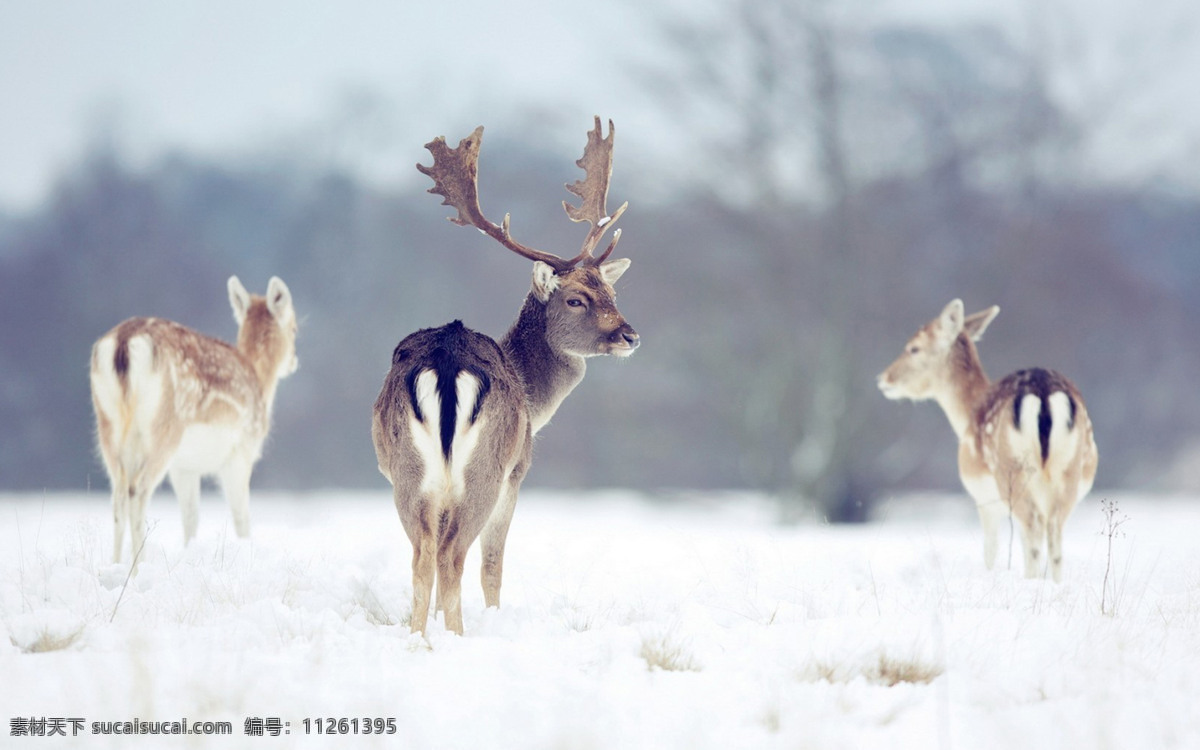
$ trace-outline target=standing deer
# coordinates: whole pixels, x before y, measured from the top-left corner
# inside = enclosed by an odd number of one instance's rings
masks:
[[[508,214],[499,226],[484,218],[477,197],[477,162],[483,127],[450,149],[442,136],[425,145],[435,159],[432,167],[416,166],[436,183],[428,192],[444,196],[443,204],[457,209],[457,216],[447,218],[458,225],[476,227],[516,254],[533,261],[532,285],[516,321],[499,342],[455,322],[409,335],[394,348],[392,363],[374,407],[372,435],[380,470],[393,486],[396,509],[413,548],[413,585],[412,632],[425,633],[433,584],[437,579],[437,609],[444,612],[446,629],[463,634],[460,594],[464,560],[469,546],[482,535],[482,583],[486,606],[498,606],[505,542],[521,483],[530,465],[532,439],[584,377],[587,357],[602,355],[630,356],[639,344],[639,336],[616,309],[613,285],[630,266],[629,259],[608,260],[621,235],[617,229],[607,249],[596,258],[591,252],[628,206],[626,202],[611,217],[605,208],[612,165],[613,124],[606,139],[598,116],[579,164],[587,177],[566,187],[582,201],[579,207],[563,202],[568,218],[592,225],[579,253],[570,260],[519,244],[510,235]]]
[[[1062,527],[1078,501],[1091,491],[1099,458],[1088,413],[1077,388],[1063,374],[1039,368],[1018,371],[993,384],[984,372],[975,344],[1000,310],[995,306],[965,318],[963,301],[955,299],[908,341],[903,354],[878,377],[878,387],[888,399],[935,400],[942,407],[959,439],[958,463],[961,481],[975,501],[984,531],[984,560],[988,570],[994,566],[1000,521],[1010,513],[1020,527],[1025,555],[1025,576],[1035,577],[1042,573],[1040,561],[1043,546],[1048,547],[1049,567],[1055,581],[1062,580]]]
[[[168,474],[182,510],[185,544],[196,534],[201,476],[216,475],[224,490],[239,538],[249,536],[249,480],[267,434],[278,380],[296,371],[295,341],[297,322],[289,289],[278,276],[270,279],[266,298],[249,294],[235,275],[227,281],[230,300],[239,329],[236,347],[170,321],[154,318],[130,318],[101,337],[92,348],[90,378],[100,452],[111,482],[114,523],[114,562],[120,562],[125,526],[130,526],[133,558],[131,572],[136,573],[145,537],[145,515],[151,494]]]

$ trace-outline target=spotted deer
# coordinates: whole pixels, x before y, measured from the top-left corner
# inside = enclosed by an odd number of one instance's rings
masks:
[[[618,228],[604,253],[593,257],[593,250],[625,210],[627,203],[610,216],[606,208],[614,132],[611,121],[606,139],[598,116],[578,165],[585,170],[585,179],[566,186],[582,202],[577,206],[562,202],[570,220],[592,225],[578,254],[569,259],[519,244],[510,235],[508,214],[499,226],[484,217],[477,196],[477,163],[483,127],[450,149],[442,136],[425,145],[435,159],[432,167],[416,166],[436,183],[428,192],[443,196],[443,204],[458,210],[449,220],[459,225],[476,227],[509,250],[533,262],[532,284],[515,323],[498,342],[455,321],[442,327],[421,330],[399,341],[374,408],[372,435],[380,471],[392,484],[396,509],[413,549],[413,595],[411,631],[425,633],[435,577],[437,610],[444,612],[446,629],[463,634],[460,594],[465,554],[476,538],[481,538],[483,592],[486,606],[498,606],[506,538],[522,481],[530,465],[532,440],[585,375],[586,358],[599,355],[630,356],[639,345],[639,336],[616,308],[613,285],[631,264],[628,259],[609,259],[621,235]]]
[[[1000,310],[995,306],[965,318],[962,300],[954,300],[907,342],[904,352],[878,378],[878,387],[888,399],[934,400],[942,407],[959,439],[958,463],[961,481],[976,503],[984,533],[984,560],[988,570],[994,566],[1000,522],[1010,514],[1020,528],[1025,554],[1025,576],[1043,575],[1042,550],[1047,547],[1049,570],[1056,582],[1062,579],[1062,527],[1078,501],[1091,491],[1099,458],[1089,417],[1080,393],[1066,377],[1052,370],[1037,368],[1018,371],[993,384],[984,372],[975,344]]]
[[[101,337],[92,348],[90,379],[100,453],[111,482],[114,525],[114,563],[121,560],[125,527],[131,532],[133,574],[137,571],[145,536],[145,516],[150,497],[165,476],[169,476],[182,511],[185,545],[196,535],[201,476],[215,475],[221,483],[239,537],[249,536],[249,480],[268,432],[278,380],[296,371],[295,340],[298,325],[289,289],[279,277],[270,278],[266,298],[249,294],[235,275],[228,280],[229,297],[239,330],[236,347],[167,320],[143,317],[127,319]]]

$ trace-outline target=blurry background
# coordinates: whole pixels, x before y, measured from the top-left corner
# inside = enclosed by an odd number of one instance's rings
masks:
[[[0,490],[108,488],[94,449],[86,370],[91,342],[128,315],[166,316],[228,340],[235,334],[224,283],[233,272],[260,294],[273,273],[288,281],[302,317],[299,372],[280,387],[273,433],[254,478],[255,488],[384,487],[368,436],[371,408],[397,340],[415,329],[456,319],[498,338],[513,320],[529,284],[530,265],[476,232],[454,226],[412,165],[431,162],[422,144],[440,134],[453,143],[484,123],[480,203],[494,221],[509,211],[520,242],[572,255],[587,230],[566,220],[561,207],[594,114],[613,119],[618,129],[610,207],[629,199],[620,251],[635,262],[619,286],[621,310],[644,338],[630,361],[593,360],[586,380],[540,436],[529,486],[755,489],[775,494],[786,513],[859,521],[889,492],[957,488],[954,435],[936,405],[886,402],[873,383],[910,334],[956,296],[972,311],[997,303],[1003,310],[980,347],[991,376],[1037,364],[1072,376],[1088,400],[1102,457],[1097,488],[1200,489],[1200,348],[1195,331],[1200,320],[1200,7],[1187,0],[1154,0],[1148,5],[1082,0],[841,0],[566,3],[556,0],[298,3],[277,0],[175,4],[117,0],[104,3],[3,3],[0,20]]]

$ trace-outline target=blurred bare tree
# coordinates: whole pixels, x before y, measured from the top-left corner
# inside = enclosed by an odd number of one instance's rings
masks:
[[[896,490],[957,488],[952,434],[938,410],[897,406],[878,395],[873,379],[910,333],[953,297],[1003,308],[980,350],[993,377],[1031,364],[1059,368],[1077,381],[1089,403],[1102,456],[1099,486],[1160,486],[1180,449],[1196,436],[1200,410],[1193,383],[1200,351],[1185,344],[1200,321],[1200,198],[1144,186],[1122,189],[1087,184],[1077,145],[1093,124],[1065,117],[1047,93],[1051,52],[986,26],[926,28],[886,23],[855,2],[714,0],[674,14],[650,5],[662,52],[649,68],[628,71],[665,122],[636,135],[623,126],[612,196],[630,202],[621,249],[635,264],[619,285],[622,309],[645,339],[636,358],[594,366],[581,393],[558,412],[529,481],[544,486],[755,488],[782,497],[786,514],[861,521],[876,499]],[[389,146],[393,110],[367,92],[352,92],[334,105],[329,149],[270,144],[222,162],[176,153],[137,168],[121,157],[119,139],[97,138],[85,158],[64,173],[50,201],[25,215],[0,218],[0,488],[78,488],[103,475],[93,453],[85,363],[93,339],[127,315],[162,315],[226,338],[233,332],[223,281],[236,272],[252,287],[277,273],[289,282],[301,317],[299,373],[280,390],[274,430],[255,484],[273,488],[382,487],[369,441],[369,412],[396,341],[412,330],[457,319],[494,336],[504,332],[528,287],[530,269],[450,224],[423,182],[385,191],[354,170],[365,157]],[[580,229],[563,218],[561,185],[577,178],[577,140],[562,154],[557,114],[511,107],[519,124],[489,122],[488,170],[480,185],[485,205],[518,217],[521,237],[547,249],[578,247]],[[656,151],[654,159],[629,159],[639,138]]]
[[[900,300],[926,292],[922,278],[941,275],[926,251],[908,252],[896,236],[933,222],[952,228],[947,240],[969,253],[971,221],[963,213],[971,183],[981,173],[993,181],[1018,180],[1026,187],[1038,184],[1039,155],[1059,152],[1070,131],[1047,97],[1039,64],[987,30],[966,29],[956,36],[872,24],[857,5],[814,0],[780,3],[728,0],[705,6],[705,12],[663,14],[656,20],[670,58],[638,78],[649,82],[650,97],[677,121],[698,122],[693,149],[713,168],[699,178],[704,197],[739,234],[739,305],[744,306],[737,351],[713,351],[707,364],[726,373],[725,391],[741,403],[741,418],[736,424],[745,476],[752,484],[814,502],[821,513],[835,520],[861,520],[879,482],[881,444],[870,419],[870,350],[881,338],[875,332]],[[873,216],[881,182],[902,176],[922,182],[935,202],[930,215],[904,217],[881,233]]]

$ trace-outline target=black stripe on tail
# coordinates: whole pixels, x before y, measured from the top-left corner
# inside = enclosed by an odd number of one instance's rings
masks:
[[[116,341],[112,365],[123,392],[127,392],[130,367],[131,366],[129,344],[131,338],[145,329],[149,321],[142,319],[131,319],[121,323],[117,328],[115,337]]]
[[[1062,392],[1067,395],[1070,409],[1067,428],[1073,429],[1076,413],[1076,401],[1060,375],[1051,371],[1039,368],[1021,370],[1009,377],[1015,379],[1015,392],[1012,401],[1014,427],[1020,430],[1020,420],[1021,404],[1025,396],[1032,395],[1039,398],[1038,433],[1043,466],[1048,459],[1050,446],[1050,436],[1052,425],[1052,416],[1049,409],[1048,399],[1053,393]]]
[[[436,376],[438,398],[440,405],[440,440],[443,454],[446,460],[450,460],[457,419],[457,393],[456,384],[458,373],[465,371],[476,377],[480,384],[470,419],[472,424],[478,419],[484,400],[490,388],[490,379],[484,371],[470,364],[464,348],[468,343],[463,340],[467,331],[458,320],[437,331],[437,344],[419,364],[411,368],[406,377],[406,387],[414,414],[418,420],[425,422],[416,394],[416,380],[423,372],[432,370]]]
[[[117,343],[113,360],[113,366],[119,381],[124,385],[127,379],[129,367],[129,360],[128,339],[124,337],[118,337]]]

